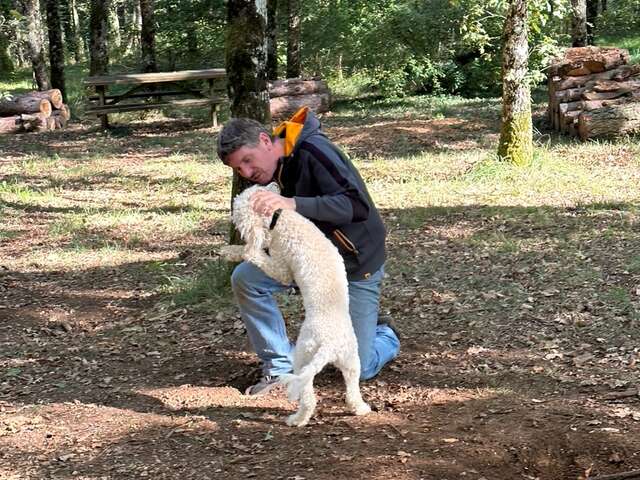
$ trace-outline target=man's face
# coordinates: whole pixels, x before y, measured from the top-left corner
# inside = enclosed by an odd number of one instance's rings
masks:
[[[269,136],[261,132],[258,143],[255,147],[244,146],[238,149],[227,157],[228,165],[236,171],[241,176],[255,183],[263,185],[269,183],[273,176],[277,167],[278,161],[278,157],[273,144]]]

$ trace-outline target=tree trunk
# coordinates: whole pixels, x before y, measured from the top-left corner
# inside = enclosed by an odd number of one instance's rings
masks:
[[[227,86],[231,107],[231,113],[233,117],[247,117],[257,120],[266,126],[270,126],[271,121],[266,73],[266,44],[267,18],[266,3],[262,0],[228,0],[227,7],[227,22],[225,59],[227,76]],[[234,172],[232,191],[232,199],[250,184]],[[232,228],[230,239],[231,243],[240,243],[239,233]]]
[[[601,13],[603,13],[607,11],[607,0],[601,0]]]
[[[556,63],[549,69],[549,73],[554,76],[582,76],[594,73],[599,73],[614,69],[628,63],[629,58],[629,54],[628,50],[611,47],[607,48],[591,47],[577,47],[566,50],[564,58],[560,62]]]
[[[108,38],[108,42],[111,47],[113,52],[120,53],[122,46],[121,28],[118,13],[118,0],[111,0],[108,12],[108,32],[109,30]]]
[[[329,93],[329,88],[326,82],[327,81],[319,80],[284,79],[286,80],[277,80],[269,83],[269,94],[270,98],[285,96],[306,95],[316,93]]]
[[[140,41],[142,29],[142,21],[140,9],[140,2],[137,0],[133,0],[129,6],[125,11],[125,19],[127,40],[126,53],[136,52],[140,50]]]
[[[296,78],[301,76],[301,60],[300,56],[301,50],[301,32],[300,9],[300,0],[287,0],[288,10],[287,53],[287,59],[286,78]]]
[[[16,116],[0,117],[0,134],[17,133],[21,131],[21,127],[20,116]]]
[[[49,101],[54,109],[59,109],[63,108],[64,104],[61,92],[57,89],[53,89],[46,91],[32,92],[22,95],[30,97],[44,99]]]
[[[15,67],[12,60],[8,50],[9,48],[9,40],[7,36],[4,31],[0,29],[0,71],[6,74],[10,74],[14,71]]]
[[[498,154],[502,158],[519,165],[526,164],[531,161],[533,154],[532,125],[530,91],[527,78],[528,50],[528,32],[527,23],[528,19],[527,0],[510,0],[503,34],[503,61],[502,70],[503,88],[502,99],[503,103],[502,112],[502,123]]]
[[[78,13],[76,0],[69,0],[69,8],[74,30],[76,48],[74,52],[74,56],[76,63],[82,62],[84,58],[86,58],[85,40],[82,32],[79,15]]]
[[[13,28],[6,28],[10,25],[5,23],[4,28],[0,28],[0,72],[7,74],[13,73],[15,66],[13,61],[9,52],[10,39],[14,37],[15,33]],[[10,15],[10,5],[2,2],[0,2],[0,18],[4,17],[6,20]]]
[[[158,70],[156,61],[155,44],[155,30],[154,7],[154,0],[140,0],[140,7],[142,22],[141,40],[142,54],[142,60],[143,72],[157,72]]]
[[[45,116],[39,113],[34,114],[26,114],[20,115],[20,119],[22,130],[27,131],[46,131],[51,129],[50,116]]]
[[[21,4],[23,13],[27,20],[28,36],[27,40],[29,56],[31,61],[34,77],[39,90],[46,90],[50,89],[50,82],[47,74],[47,70],[43,48],[42,25],[39,0],[21,0]]]
[[[39,113],[46,117],[50,116],[52,111],[51,103],[48,100],[34,96],[24,95],[13,99],[0,101],[0,116],[7,116],[21,114],[26,114]]]
[[[51,86],[55,89],[59,90],[62,95],[63,101],[66,101],[64,65],[64,49],[62,37],[62,25],[60,15],[60,0],[45,0],[47,19],[47,25],[49,40],[49,54],[51,77]]]
[[[65,128],[67,124],[69,119],[68,116],[65,111],[61,110],[58,110],[53,112],[52,117],[55,123],[55,127],[56,129]]]
[[[584,111],[580,116],[578,122],[578,131],[581,139],[614,137],[618,137],[625,134],[640,133],[640,101],[636,101],[623,104],[610,106],[590,111]]]
[[[321,113],[329,111],[330,103],[330,96],[326,91],[325,93],[317,93],[304,95],[288,96],[283,96],[272,98],[270,102],[271,110],[271,116],[279,118],[288,118],[303,106],[307,106],[313,111],[317,113]]]
[[[278,71],[277,46],[277,0],[267,0],[267,76],[268,80],[273,80],[277,79]]]
[[[587,41],[588,45],[594,45],[595,35],[595,28],[597,19],[599,12],[599,0],[587,0],[586,10],[587,32]]]
[[[106,74],[108,70],[109,61],[107,41],[108,35],[108,19],[110,0],[91,0],[90,33],[90,75],[95,75]]]
[[[571,0],[571,27],[572,47],[583,47],[587,45],[587,0]]]
[[[59,7],[62,29],[64,36],[64,44],[66,45],[67,51],[77,64],[78,62],[78,44],[79,42],[75,23],[74,22],[72,8],[74,9],[73,0],[61,0]]]

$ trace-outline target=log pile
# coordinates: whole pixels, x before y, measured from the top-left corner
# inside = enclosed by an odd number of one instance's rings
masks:
[[[48,131],[66,127],[71,116],[69,108],[63,101],[60,90],[55,89],[44,91],[34,91],[12,98],[0,100],[0,134],[40,131]]]
[[[330,107],[330,92],[327,83],[322,80],[308,80],[296,78],[290,79],[269,81],[270,108],[272,117],[278,119],[287,118],[303,106],[308,106],[313,111],[317,113],[323,113],[329,111]]]
[[[629,55],[627,50],[615,48],[587,47],[568,48],[563,58],[558,59],[549,67],[549,122],[553,129],[583,139],[613,137],[640,132],[640,64],[628,65]]]

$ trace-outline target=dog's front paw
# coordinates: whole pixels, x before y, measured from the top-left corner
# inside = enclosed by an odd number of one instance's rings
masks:
[[[243,260],[244,246],[240,245],[227,245],[220,248],[220,255],[226,260],[230,262],[239,262]]]

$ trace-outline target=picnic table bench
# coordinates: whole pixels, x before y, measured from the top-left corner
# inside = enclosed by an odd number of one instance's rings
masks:
[[[84,113],[99,115],[103,129],[108,127],[108,114],[151,109],[158,109],[169,106],[186,107],[196,107],[209,106],[211,110],[212,125],[217,126],[218,121],[217,117],[220,105],[227,101],[226,96],[218,93],[221,89],[216,87],[216,80],[224,79],[226,75],[225,69],[204,69],[167,72],[106,75],[88,77],[84,81],[85,86],[94,87],[97,95],[89,96],[90,104]],[[128,90],[121,93],[109,93],[108,88],[117,85],[131,86]],[[206,81],[207,85],[204,91],[193,88],[192,83],[197,80]]]

